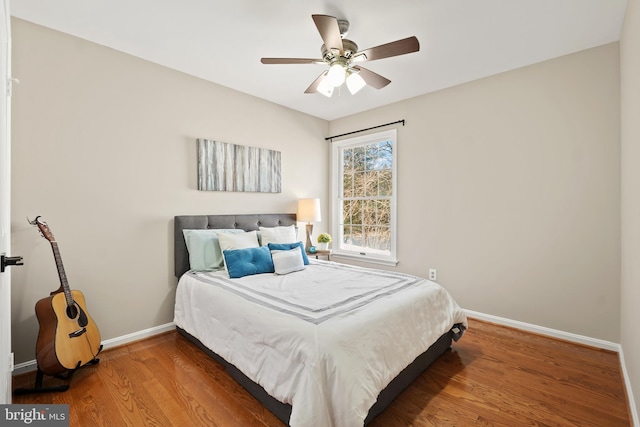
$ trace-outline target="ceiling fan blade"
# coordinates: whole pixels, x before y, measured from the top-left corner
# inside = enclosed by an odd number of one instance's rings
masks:
[[[342,53],[344,50],[338,22],[336,18],[328,15],[311,15],[321,36],[327,49],[336,48]]]
[[[388,85],[392,81],[378,74],[367,69],[363,68],[359,66],[352,67],[357,70],[362,78],[368,85],[373,87],[377,89],[380,89]]]
[[[367,49],[357,53],[356,56],[363,54],[366,56],[366,61],[376,60],[415,52],[419,51],[419,44],[418,39],[414,36],[410,37]]]
[[[266,64],[307,64],[320,63],[324,63],[324,61],[320,59],[300,58],[261,58],[261,63]]]
[[[317,90],[320,83],[325,77],[326,75],[326,71],[325,71],[317,78],[312,82],[310,86],[306,89],[304,93],[317,93]]]

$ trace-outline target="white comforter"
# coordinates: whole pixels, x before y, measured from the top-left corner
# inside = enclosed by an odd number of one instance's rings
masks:
[[[229,280],[225,272],[205,273],[187,273],[180,279],[176,296],[175,323],[240,370],[279,401],[292,405],[291,427],[361,427],[380,391],[409,364],[455,324],[467,326],[465,316],[458,305],[440,285],[417,277],[385,271],[351,267],[336,263],[312,260],[305,270],[286,275],[264,274]]]

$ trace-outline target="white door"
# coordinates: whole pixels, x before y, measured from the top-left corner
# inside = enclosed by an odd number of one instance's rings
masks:
[[[10,166],[10,53],[11,46],[9,0],[0,0],[0,137],[0,254],[10,255],[10,179],[11,175]],[[0,273],[0,404],[11,403],[11,382],[12,366],[11,343],[11,280],[10,267]]]

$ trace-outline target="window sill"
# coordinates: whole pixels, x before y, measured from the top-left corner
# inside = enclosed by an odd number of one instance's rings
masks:
[[[369,256],[354,255],[350,254],[342,253],[338,253],[334,251],[332,255],[332,259],[338,259],[340,258],[355,261],[375,264],[389,266],[397,266],[399,260],[385,259],[377,258]]]

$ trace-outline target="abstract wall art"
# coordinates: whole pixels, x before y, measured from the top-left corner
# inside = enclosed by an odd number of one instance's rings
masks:
[[[256,192],[264,192],[281,193],[281,152],[272,150],[239,145],[205,139],[197,139],[198,149],[198,190],[207,191]]]

